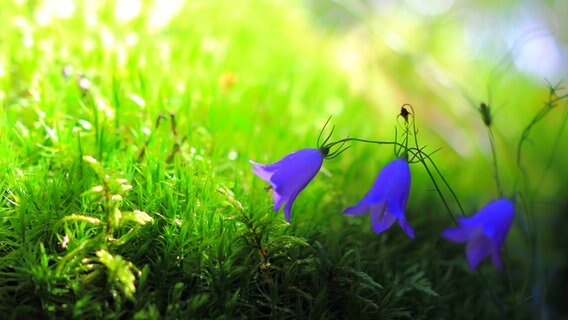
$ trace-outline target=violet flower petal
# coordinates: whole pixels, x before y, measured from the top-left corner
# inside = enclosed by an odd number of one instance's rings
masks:
[[[394,222],[395,222],[396,218],[392,215],[386,212],[386,207],[384,203],[377,206],[372,206],[370,212],[371,223],[373,231],[378,234],[391,227]]]
[[[500,270],[502,267],[502,263],[499,253],[503,245],[514,218],[514,203],[504,197],[490,202],[482,208],[474,215],[470,217],[462,217],[458,218],[458,226],[444,230],[441,236],[450,241],[460,243],[467,243],[466,250],[466,255],[470,269],[475,269],[484,258],[491,256],[492,264]]]
[[[343,212],[344,214],[357,215],[361,215],[366,213],[370,211],[370,209],[368,205],[364,204],[360,204],[346,208]]]
[[[410,190],[410,181],[411,177],[408,162],[402,159],[397,159],[387,164],[381,170],[367,194],[355,205],[347,208],[342,212],[345,214],[359,215],[370,211],[371,223],[373,231],[378,234],[391,227],[394,222],[398,220],[399,225],[410,238],[414,238],[414,231],[405,218],[405,210]]]
[[[274,209],[277,212],[285,202],[284,213],[287,220],[290,221],[291,209],[296,198],[299,194],[315,176],[319,171],[323,163],[324,156],[319,149],[301,149],[301,150],[288,154],[278,161],[271,164],[262,164],[249,160],[254,167],[250,170],[260,178],[270,183],[273,191]]]
[[[413,229],[406,219],[407,218],[403,217],[398,219],[398,223],[405,233],[409,238],[414,239],[415,237],[415,233]]]
[[[481,261],[489,255],[491,246],[490,240],[486,238],[482,237],[477,237],[468,243],[466,249],[466,254],[468,262],[470,269],[474,269],[478,266]]]

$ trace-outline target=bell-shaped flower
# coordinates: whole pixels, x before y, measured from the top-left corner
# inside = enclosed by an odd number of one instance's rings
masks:
[[[311,148],[307,148],[288,154],[280,160],[271,164],[262,164],[249,160],[253,166],[252,171],[260,178],[270,183],[273,191],[274,206],[274,210],[278,211],[285,202],[284,213],[286,220],[290,222],[291,209],[295,200],[299,193],[303,190],[319,171],[322,165],[326,150]]]
[[[378,175],[371,188],[362,200],[357,203],[357,205],[346,208],[342,213],[356,215],[361,215],[370,212],[371,224],[373,231],[378,234],[391,227],[396,220],[408,237],[414,238],[414,231],[406,219],[405,214],[405,210],[410,190],[410,171],[408,161],[401,159],[396,159],[385,166]]]
[[[514,216],[514,203],[505,198],[502,198],[491,202],[486,205],[473,216],[469,217],[458,217],[458,227],[446,229],[442,234],[443,237],[453,242],[460,243],[467,243],[466,250],[466,256],[470,269],[475,269],[483,259],[490,256],[494,265],[501,270],[502,264],[499,253],[511,226]]]

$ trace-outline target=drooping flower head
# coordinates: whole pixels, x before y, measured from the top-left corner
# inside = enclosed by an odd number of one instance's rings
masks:
[[[462,217],[458,218],[458,227],[446,229],[442,234],[443,237],[453,242],[460,243],[467,243],[466,249],[466,253],[469,269],[475,269],[483,259],[490,255],[493,263],[497,268],[502,269],[502,264],[499,253],[514,219],[514,204],[509,199],[503,198],[491,202],[486,205],[473,216],[469,217]]]
[[[286,220],[290,222],[291,209],[295,200],[298,195],[316,175],[319,171],[322,165],[324,157],[327,156],[327,150],[312,148],[307,148],[288,154],[278,161],[271,164],[262,164],[249,160],[253,166],[252,171],[260,178],[270,183],[273,191],[274,206],[274,210],[278,211],[285,202],[284,213]]]
[[[371,224],[373,231],[378,234],[391,227],[396,220],[408,237],[414,238],[414,231],[407,221],[405,215],[405,210],[410,190],[410,169],[407,161],[403,159],[396,159],[385,166],[378,175],[371,188],[362,200],[357,203],[357,205],[346,208],[342,213],[356,215],[361,215],[370,212]]]

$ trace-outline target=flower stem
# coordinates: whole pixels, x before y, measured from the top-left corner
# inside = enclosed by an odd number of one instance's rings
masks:
[[[356,138],[350,137],[342,139],[341,139],[328,144],[328,145],[325,146],[330,148],[338,144],[347,142],[351,141],[367,143],[383,145],[396,145],[401,147],[405,146],[397,142],[389,141],[385,141],[371,140]]]
[[[417,131],[413,116],[412,124],[415,146],[418,151],[418,157],[420,162],[422,163],[432,182],[444,205],[455,225],[458,225],[457,221],[434,177],[427,164],[425,159],[428,159],[433,166],[440,177],[452,195],[462,214],[465,215],[464,211],[456,194],[453,190],[432,159],[421,151],[417,136],[418,131]],[[488,290],[492,299],[492,300],[502,316],[504,315],[504,312],[502,306],[499,302],[497,296],[481,270],[478,269],[477,271],[484,284]]]
[[[537,113],[523,131],[520,139],[517,145],[516,162],[519,172],[522,186],[518,188],[523,190],[520,194],[523,205],[527,223],[527,240],[530,252],[530,256],[532,269],[531,270],[533,282],[533,290],[538,293],[532,297],[533,303],[540,308],[540,315],[544,317],[545,310],[542,292],[545,286],[546,276],[542,261],[542,245],[539,237],[540,233],[535,215],[536,197],[537,189],[531,190],[529,175],[526,168],[522,162],[522,148],[525,142],[529,141],[529,137],[532,130],[537,124],[547,116],[549,112],[556,108],[561,101],[568,99],[568,94],[558,95],[557,92],[560,88],[560,83],[554,86],[550,84],[549,91],[549,96],[543,107]],[[546,171],[550,164],[547,164]],[[520,179],[518,174],[516,179]],[[515,181],[515,186],[517,185],[517,181]]]
[[[457,221],[452,211],[449,206],[449,205],[436,180],[428,166],[425,160],[426,158],[430,160],[433,165],[434,162],[428,157],[425,158],[422,152],[419,152],[418,155],[419,160],[423,165],[433,184],[442,202],[455,225],[457,225]],[[434,164],[436,170],[456,200],[461,210],[461,206],[458,201],[452,188],[451,188],[446,180],[440,172]],[[415,134],[415,139],[416,147],[419,148],[418,140]],[[462,211],[463,213],[463,208]]]
[[[496,184],[499,199],[503,196],[503,193],[500,181],[498,166],[498,162],[497,157],[495,141],[493,133],[491,127],[487,127],[488,133],[491,149],[493,160],[494,172],[494,176]]]
[[[414,112],[412,112],[412,126],[414,138],[415,146],[418,151],[418,156],[419,160],[423,165],[431,180],[437,192],[447,211],[455,225],[457,225],[457,221],[445,197],[428,166],[425,159],[428,159],[432,164],[441,178],[444,183],[449,190],[461,211],[463,216],[464,212],[457,196],[445,178],[437,167],[432,159],[421,151],[417,136],[418,132],[414,119]],[[409,132],[407,129],[407,135]]]
[[[450,192],[460,211],[462,215],[465,215],[465,212],[457,196],[457,195],[451,187],[449,183],[445,178],[435,163],[431,158],[429,155],[425,155],[425,157],[431,164],[434,168],[437,174],[439,175],[443,182]]]

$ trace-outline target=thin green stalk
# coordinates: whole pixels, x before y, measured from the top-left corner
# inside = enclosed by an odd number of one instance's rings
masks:
[[[349,137],[347,138],[341,139],[337,141],[330,143],[326,146],[330,148],[338,144],[347,142],[352,141],[367,143],[382,145],[395,145],[400,147],[404,147],[404,145],[397,142],[387,141],[370,140],[357,138]]]
[[[452,211],[449,206],[449,205],[433,175],[421,154],[419,154],[420,161],[423,165],[433,184],[443,204],[451,218],[454,224],[457,225],[457,221]],[[450,193],[454,194],[453,189]],[[446,180],[440,175],[444,181]],[[460,207],[461,209],[461,204]]]
[[[457,225],[457,221],[444,196],[435,179],[426,162],[423,157],[422,153],[418,153],[420,162],[422,163],[444,205],[454,224]],[[412,113],[412,124],[414,140],[416,149],[420,150],[420,146],[418,141],[417,134],[418,133],[414,119],[414,110]],[[443,176],[436,167],[437,172],[445,183],[448,188],[454,196],[458,205],[459,203],[457,197]],[[461,210],[461,205],[459,205],[459,206]],[[429,160],[433,163],[431,159]],[[463,208],[462,211],[463,214]]]
[[[555,139],[552,148],[551,154],[538,183],[536,185],[535,190],[540,190],[540,189],[545,177],[550,169],[552,164],[555,159],[557,154],[560,149],[560,142],[568,121],[568,107],[564,113],[561,126],[560,127],[557,134],[555,135]]]
[[[534,192],[530,191],[528,174],[522,163],[522,148],[525,142],[529,140],[530,133],[536,124],[546,117],[548,113],[557,107],[557,103],[568,98],[568,94],[557,96],[556,91],[559,90],[559,83],[555,86],[550,86],[549,91],[549,99],[533,118],[524,130],[517,146],[516,163],[522,178],[523,190],[522,198],[524,203],[527,220],[529,249],[531,253],[531,263],[532,271],[536,287],[539,291],[543,290],[545,279],[544,271],[541,262],[541,253],[538,235],[539,231],[536,224],[534,214]],[[535,302],[542,307],[542,297],[538,297]],[[541,316],[544,316],[545,309],[543,307],[541,311]],[[563,130],[566,119],[560,129]],[[552,158],[555,153],[553,152]],[[528,199],[525,197],[531,197]]]
[[[422,163],[435,187],[445,207],[454,223],[457,225],[457,221],[454,215],[451,210],[447,201],[433,175],[425,161],[424,154],[422,150],[418,147],[419,145],[416,139],[416,134],[415,136],[415,140],[417,148],[408,148],[408,138],[405,139],[406,143],[402,144],[395,141],[381,141],[364,139],[356,138],[345,138],[331,143],[326,146],[330,148],[340,143],[344,143],[349,141],[353,141],[367,143],[382,145],[394,145],[407,150],[408,151],[419,157],[421,163]],[[464,211],[455,193],[447,181],[443,176],[437,167],[435,166],[436,170],[450,191],[457,203],[463,215]],[[426,154],[426,158],[433,162]]]
[[[488,126],[487,128],[491,149],[493,161],[494,177],[495,179],[498,196],[500,199],[503,195],[503,192],[500,180],[499,170],[498,168],[498,164],[495,141],[492,129]]]
[[[555,107],[557,103],[565,99],[568,99],[568,94],[556,96],[555,92],[556,92],[558,86],[549,88],[551,91],[549,97],[549,101],[546,102],[544,107],[539,110],[539,111],[532,120],[529,124],[523,131],[521,138],[517,146],[517,155],[516,157],[517,165],[520,169],[522,166],[521,160],[522,148],[523,145],[528,139],[531,131],[534,126],[539,122]]]
[[[443,195],[425,161],[422,153],[419,153],[419,158],[431,179],[439,195],[455,225],[457,225],[457,220],[456,220]],[[497,296],[480,269],[476,270],[487,288],[490,294],[495,305],[499,311],[502,316],[505,315],[501,305],[498,300]],[[441,173],[436,167],[437,172],[444,182],[454,197],[463,214],[463,210],[457,197],[453,190],[449,185],[446,180]],[[414,135],[414,139],[416,148],[420,150],[420,146],[418,141],[417,134],[418,133],[414,120],[412,123]],[[429,158],[429,159],[434,165],[434,162]]]
[[[449,183],[445,178],[441,172],[438,167],[429,155],[425,155],[426,159],[428,159],[436,171],[436,172],[440,177],[450,192],[460,211],[462,215],[465,215],[465,212],[457,196],[457,195],[451,187]]]

